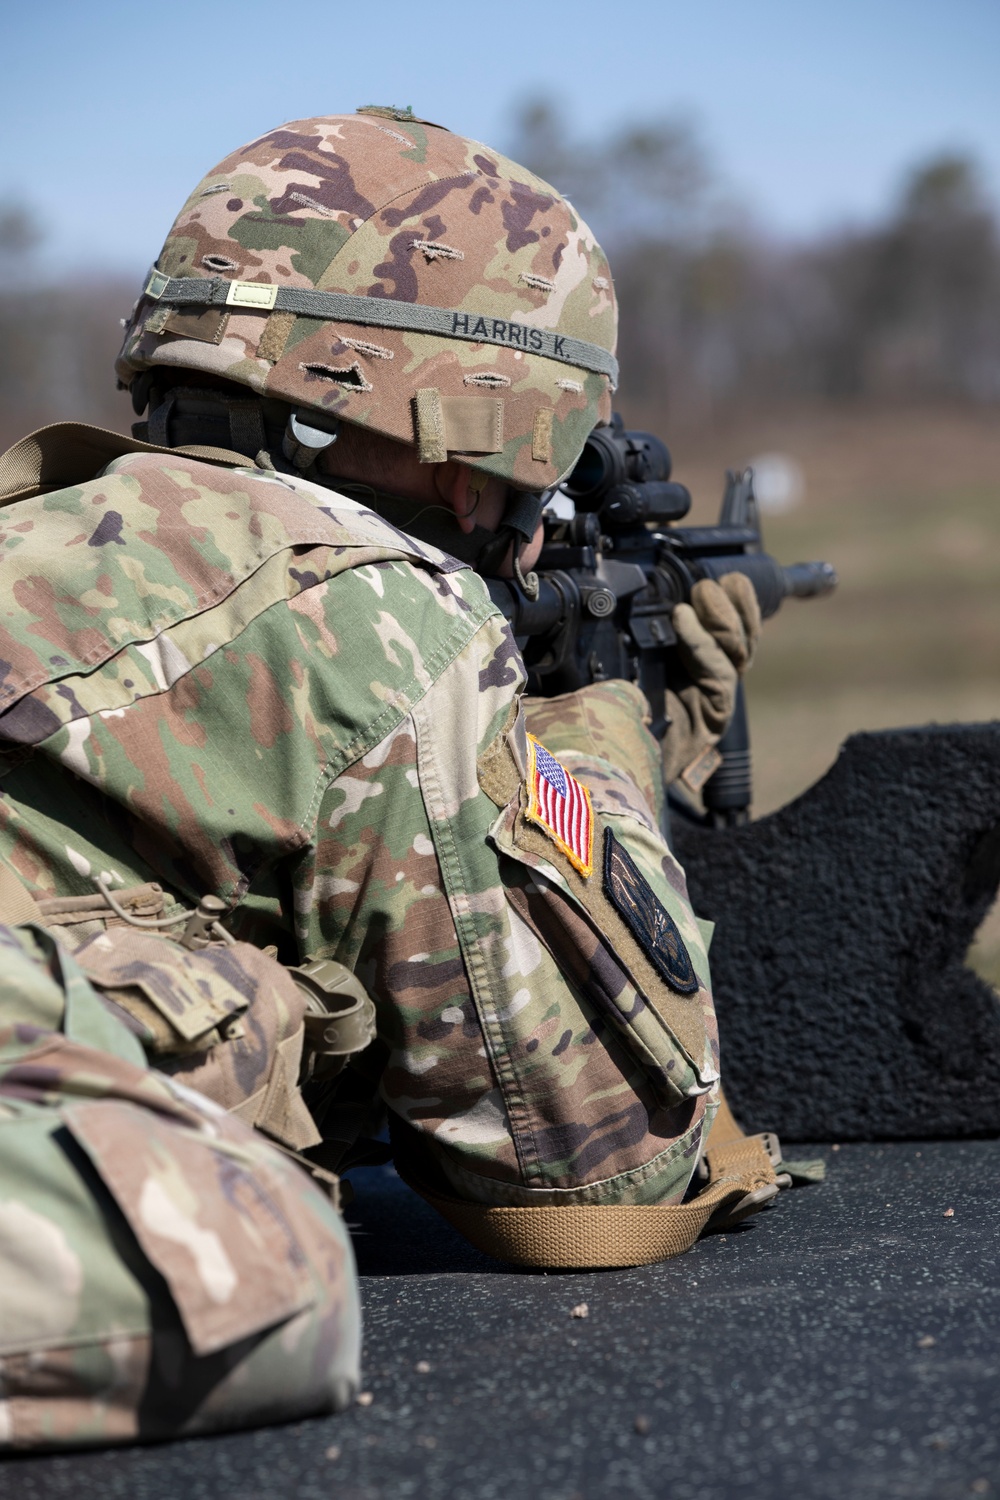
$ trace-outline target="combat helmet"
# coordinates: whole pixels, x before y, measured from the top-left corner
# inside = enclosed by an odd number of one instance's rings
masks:
[[[172,227],[131,317],[116,368],[141,411],[151,381],[181,370],[221,379],[301,413],[304,423],[345,420],[414,446],[425,463],[456,456],[522,490],[539,492],[568,474],[594,425],[608,420],[615,379],[616,304],[607,261],[585,222],[556,190],[510,159],[404,111],[367,107],[354,113],[286,123],[229,155],[198,184]],[[149,431],[151,439],[170,442],[169,433]]]

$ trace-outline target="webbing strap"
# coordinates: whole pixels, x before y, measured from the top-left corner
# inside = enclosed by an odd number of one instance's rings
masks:
[[[44,920],[39,905],[15,871],[5,861],[0,861],[0,921],[9,926],[15,926],[23,923],[32,922],[42,924]]]
[[[181,453],[219,466],[253,466],[253,459],[220,447],[194,446],[174,449],[138,440],[82,423],[65,422],[48,425],[25,437],[0,456],[0,506],[36,494],[40,489],[51,490],[82,483],[94,477],[115,458],[132,453]]]
[[[175,279],[153,270],[143,293],[153,300],[179,306],[222,306],[270,311],[275,310],[323,320],[431,334],[466,341],[514,348],[608,376],[613,386],[618,384],[618,363],[614,356],[601,346],[534,326],[466,311],[395,301],[391,299],[220,278],[181,277]]]
[[[678,1205],[591,1205],[507,1207],[486,1206],[436,1194],[402,1171],[400,1175],[477,1248],[506,1262],[551,1268],[623,1267],[657,1262],[688,1250],[713,1218],[734,1223],[763,1207],[778,1193],[774,1170],[761,1136],[739,1137],[705,1153],[710,1175],[708,1186],[694,1200]]]
[[[730,1145],[746,1138],[746,1133],[733,1115],[723,1088],[720,1082],[718,1093],[718,1104],[705,1145],[706,1153],[722,1146]]]

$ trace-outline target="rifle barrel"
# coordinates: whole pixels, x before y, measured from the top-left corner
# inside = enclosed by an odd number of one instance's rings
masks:
[[[812,562],[783,566],[768,554],[761,552],[747,552],[724,555],[699,556],[687,559],[693,573],[699,576],[719,579],[729,572],[741,572],[749,578],[757,594],[763,619],[769,618],[777,612],[786,597],[809,598],[827,594],[835,588],[838,581],[836,572],[830,564],[823,562]]]
[[[816,597],[830,593],[838,586],[838,576],[835,569],[829,562],[815,561],[785,566],[784,571],[788,595],[800,598]]]

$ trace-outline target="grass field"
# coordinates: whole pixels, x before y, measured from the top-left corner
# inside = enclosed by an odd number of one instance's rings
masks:
[[[739,467],[760,452],[783,452],[797,461],[806,476],[806,495],[796,510],[764,519],[766,547],[784,562],[825,558],[836,566],[841,582],[832,598],[789,602],[765,628],[761,650],[747,682],[755,765],[755,814],[760,815],[783,805],[827,771],[845,737],[855,730],[907,725],[1000,719],[1000,421],[997,414],[941,410],[886,412],[828,407],[735,422],[696,437],[677,436],[672,444],[676,476],[694,493],[693,519],[716,520],[725,466]],[[969,960],[978,971],[1000,986],[1000,909],[995,909],[981,930]]]

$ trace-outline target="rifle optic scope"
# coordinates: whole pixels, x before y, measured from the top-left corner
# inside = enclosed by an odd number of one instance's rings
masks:
[[[686,487],[670,481],[672,462],[668,447],[654,434],[625,430],[621,417],[616,412],[610,425],[595,428],[588,438],[580,458],[562,488],[575,502],[578,512],[600,512],[608,522],[623,524],[648,521],[661,524],[681,519],[690,509],[691,497]]]

